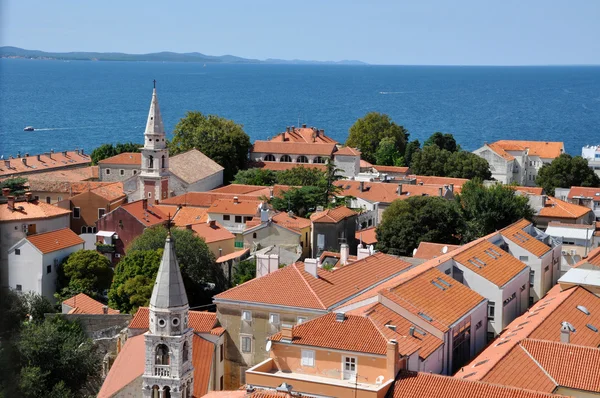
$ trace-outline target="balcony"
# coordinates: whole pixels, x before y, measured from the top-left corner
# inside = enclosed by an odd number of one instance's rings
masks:
[[[170,375],[170,369],[169,365],[155,365],[154,368],[154,376],[163,377],[169,377]]]
[[[344,397],[348,396],[366,398],[384,398],[393,382],[391,379],[384,381],[380,384],[365,383],[353,380],[345,380],[300,373],[290,372],[285,372],[278,369],[272,357],[247,370],[246,373],[246,383],[250,385],[273,389],[279,386],[284,382],[293,386],[293,391],[309,395],[329,396]]]

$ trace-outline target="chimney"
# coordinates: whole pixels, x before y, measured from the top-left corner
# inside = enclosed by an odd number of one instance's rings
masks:
[[[22,162],[27,168],[27,158],[25,157],[22,158]]]
[[[26,192],[25,195],[27,202],[33,201],[32,200],[32,198],[33,196],[31,192]]]
[[[258,278],[266,275],[269,274],[269,259],[268,255],[262,254],[257,254],[255,263],[256,265],[256,278]]]
[[[302,128],[306,128],[308,126],[306,124],[302,124]]]
[[[233,202],[234,204],[238,204],[239,202],[239,200],[237,196],[234,196],[233,198]]]
[[[147,210],[148,202],[148,200],[146,199],[142,199],[142,202],[143,210]]]
[[[320,129],[319,132],[321,135],[324,135],[324,129]]]
[[[440,198],[441,196],[442,198],[444,191],[443,186],[442,188],[441,186],[438,190]]]
[[[285,324],[287,325],[282,325],[281,332],[281,336],[282,340],[292,341],[293,339],[293,328],[291,325]]]
[[[346,318],[345,313],[343,312],[337,312],[335,315],[336,321],[339,322],[344,322],[344,321]]]
[[[209,224],[210,228],[216,228],[216,221],[214,220],[209,220]]]
[[[66,157],[67,157],[67,151],[66,150],[62,152],[63,156]]]
[[[562,322],[561,327],[560,335],[560,339],[561,343],[565,343],[568,344],[570,343],[571,325],[567,322]]]
[[[52,148],[50,152],[52,154],[54,154],[54,150]]]
[[[416,327],[412,326],[409,329],[409,334],[412,338],[414,336],[415,328]]]
[[[291,129],[292,132],[295,132],[295,126],[292,126]]]
[[[5,160],[4,163],[5,161],[5,166],[6,168],[10,168],[11,167],[10,164],[10,160]]]
[[[340,263],[342,266],[347,265],[348,261],[349,253],[349,245],[345,243],[342,243],[340,246]]]
[[[191,230],[192,230],[192,224],[186,224],[186,229]]]
[[[360,260],[365,258],[371,255],[369,248],[359,248],[357,254],[357,260]]]
[[[394,380],[399,370],[398,367],[399,358],[398,347],[396,340],[391,339],[387,344],[387,353],[386,357],[387,367],[387,379],[391,379]]]
[[[359,184],[359,188],[360,192],[364,192],[364,181],[360,181]]]
[[[17,156],[17,158],[21,158],[21,153],[22,152],[18,151]]]
[[[15,196],[11,195],[7,195],[9,196],[6,196],[8,201],[7,200],[8,210],[13,211],[15,210]]]
[[[38,161],[41,161],[41,155],[39,154],[36,155]]]
[[[104,305],[102,308],[103,314],[108,314],[108,306]]]
[[[290,132],[290,128],[288,125],[286,128],[286,132],[290,133],[288,132]]]
[[[155,199],[154,202],[155,205],[158,205],[159,204],[159,200],[157,199]]]
[[[25,157],[29,157],[29,153],[25,153]]]
[[[269,265],[269,273],[272,273],[278,270],[279,268],[279,256],[275,254],[270,254],[269,257],[268,263]]]
[[[304,268],[307,273],[311,274],[314,278],[318,278],[317,269],[317,259],[313,258],[306,258],[304,262]]]
[[[403,184],[399,183],[401,184],[398,184],[398,194],[401,195],[402,195]]]
[[[85,155],[83,147],[80,151],[81,155]]]
[[[7,197],[10,195],[10,188],[2,188],[2,196]]]

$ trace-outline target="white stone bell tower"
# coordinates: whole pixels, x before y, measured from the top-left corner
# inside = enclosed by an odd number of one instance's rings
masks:
[[[154,286],[150,302],[149,315],[149,330],[145,335],[145,368],[142,385],[144,398],[192,398],[193,390],[192,339],[194,330],[188,326],[188,316],[189,306],[178,262],[175,253],[173,240],[169,232],[165,245],[162,259]]]
[[[154,81],[154,88],[148,117],[144,135],[144,146],[141,150],[142,156],[141,172],[140,175],[143,186],[144,197],[150,201],[167,199],[169,190],[169,157],[166,140],[166,136],[158,102],[156,91],[156,81]]]

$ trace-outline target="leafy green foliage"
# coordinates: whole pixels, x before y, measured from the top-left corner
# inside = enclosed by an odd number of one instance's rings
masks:
[[[143,145],[141,144],[130,142],[125,143],[118,143],[114,145],[109,143],[103,144],[92,151],[90,155],[93,165],[96,165],[100,161],[122,153],[133,152],[139,152]]]
[[[261,186],[271,186],[275,184],[277,180],[277,173],[276,171],[260,168],[252,168],[245,170],[239,170],[236,174],[233,181],[234,184],[252,185]]]
[[[317,168],[301,167],[295,167],[291,169],[280,171],[277,174],[276,180],[278,184],[293,186],[322,186],[326,184],[327,174]]]
[[[462,239],[465,243],[486,235],[503,228],[523,218],[529,219],[533,218],[533,211],[529,204],[528,199],[524,196],[516,195],[513,188],[498,183],[486,188],[479,180],[473,180],[464,184],[460,193],[456,197],[456,201],[460,206],[466,223],[466,227],[462,234]]]
[[[349,135],[345,145],[361,150],[361,158],[371,163],[376,163],[376,154],[379,144],[383,139],[388,137],[392,139],[396,149],[399,154],[403,154],[408,140],[409,134],[405,128],[392,121],[388,115],[375,112],[370,112],[362,118],[357,120],[349,130]]]
[[[11,290],[3,288],[0,288],[0,321],[0,342],[7,340],[17,332],[22,324],[26,319],[28,313],[28,306],[25,298],[21,295]]]
[[[446,174],[445,168],[451,153],[441,149],[435,145],[430,145],[413,154],[411,165],[412,172],[418,175],[445,176]]]
[[[399,166],[404,163],[404,159],[396,146],[395,138],[390,137],[386,137],[379,142],[375,156],[377,166],[378,165],[393,166],[397,165]]]
[[[256,277],[256,264],[255,260],[243,260],[238,263],[235,267],[233,273],[233,281],[234,285],[238,285],[246,282]]]
[[[450,152],[455,152],[460,150],[460,146],[458,146],[455,139],[451,133],[444,134],[440,132],[435,132],[424,142],[423,146],[425,147],[435,145],[441,149],[444,149]]]
[[[32,322],[42,322],[44,319],[44,314],[56,312],[55,308],[45,297],[40,295],[33,292],[29,292],[23,295],[23,297],[27,307],[27,311],[31,318]]]
[[[445,149],[441,149],[436,145],[428,145],[413,154],[411,164],[411,169],[416,175],[438,176],[473,179],[471,178],[490,179],[491,175],[489,165],[486,160],[474,154],[464,151],[451,152]]]
[[[224,177],[225,182],[232,181],[237,172],[247,167],[248,155],[251,145],[249,137],[244,131],[242,126],[230,120],[214,115],[206,116],[199,112],[187,112],[185,119],[181,119],[175,128],[173,140],[169,144],[169,148],[172,155],[195,148],[225,168]]]
[[[577,156],[573,157],[568,154],[563,154],[556,158],[549,164],[544,164],[540,170],[536,179],[536,184],[544,188],[545,192],[550,195],[554,195],[555,188],[569,188],[573,186],[594,187],[600,187],[600,179],[593,170],[589,167],[587,159]]]
[[[317,206],[327,205],[328,204],[323,202],[324,192],[321,188],[313,186],[305,186],[307,187],[293,188],[288,190],[280,197],[275,197],[271,200],[271,204],[275,210],[282,211],[292,211],[297,215],[301,217],[305,217],[310,213],[314,212]]]
[[[22,196],[29,188],[27,184],[27,178],[23,177],[12,177],[14,178],[9,178],[1,182],[0,183],[0,196],[1,194],[1,188],[9,188],[11,192],[11,195],[18,196]]]
[[[57,291],[56,298],[61,301],[80,293],[84,293],[94,298],[99,297],[103,291],[109,288],[111,284],[113,273],[110,261],[104,256],[94,250],[80,250],[69,255],[63,262],[58,270]]]
[[[413,157],[416,152],[420,151],[420,143],[418,140],[414,140],[407,143],[404,155],[404,161],[405,165],[409,167],[411,166]]]
[[[462,228],[464,223],[460,208],[456,202],[437,197],[413,197],[406,200],[396,200],[384,211],[381,222],[377,230],[377,248],[384,252],[396,255],[412,255],[412,251],[422,241],[455,244],[459,243],[460,239],[458,233]]]

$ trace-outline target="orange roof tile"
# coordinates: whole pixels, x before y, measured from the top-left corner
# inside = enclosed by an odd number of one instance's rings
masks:
[[[372,227],[365,229],[357,231],[356,231],[355,235],[355,239],[358,241],[362,240],[363,244],[368,245],[373,245],[377,243],[377,240],[376,227]]]
[[[290,215],[285,212],[280,212],[273,216],[272,219],[273,222],[286,228],[294,230],[299,232],[301,229],[306,228],[311,226],[311,221],[308,219],[294,215]]]
[[[197,333],[210,333],[217,323],[216,313],[190,310],[188,313],[189,319],[188,317],[189,326]],[[149,307],[140,307],[131,321],[128,327],[131,329],[143,329],[145,330],[149,328]]]
[[[83,244],[84,240],[81,238],[69,228],[65,228],[58,230],[27,236],[29,237],[25,238],[44,254],[67,248],[74,246]]]
[[[333,209],[327,209],[323,211],[314,213],[310,216],[310,220],[314,223],[337,223],[347,218],[358,215],[355,211],[350,209],[345,206],[341,206]]]
[[[361,152],[357,149],[345,146],[340,148],[339,148],[335,151],[334,155],[351,156],[360,156]]]
[[[161,206],[157,206],[165,213],[169,212],[173,215],[174,213],[173,221],[176,226],[183,226],[204,223],[206,223],[208,220],[207,210],[205,208],[193,207],[187,207],[189,206],[182,207],[178,210],[173,206]]]
[[[510,161],[515,159],[514,156],[506,152],[504,148],[500,145],[496,143],[490,143],[492,144],[487,144],[488,147],[497,154],[506,160]]]
[[[214,189],[208,192],[215,193],[220,193],[238,195],[248,195],[250,194],[258,196],[269,196],[270,194],[271,187],[265,186],[250,185],[240,184],[231,184],[225,186]]]
[[[337,261],[333,264],[336,268],[341,257],[340,253],[336,252],[328,251],[323,251],[319,257],[321,263],[324,263],[326,259],[332,258],[337,260]],[[350,255],[348,257],[348,263],[346,264],[349,264],[356,261],[358,256]]]
[[[89,191],[111,202],[122,199],[126,197],[123,186],[123,182],[117,182],[110,184],[100,186]]]
[[[429,176],[413,175],[408,176],[411,177],[415,177],[418,184],[431,185],[448,185],[453,184],[455,188],[462,187],[465,183],[469,181],[468,179],[436,176]]]
[[[521,186],[505,185],[509,188],[511,188],[518,192],[521,192],[526,194],[535,195],[543,195],[544,191],[542,187],[529,187]]]
[[[47,204],[36,200],[28,202],[26,201],[16,201],[15,206],[16,210],[10,210],[7,203],[0,204],[0,222],[10,222],[20,220],[24,220],[43,219],[64,216],[70,214],[70,210],[63,209],[53,205]]]
[[[218,264],[231,260],[239,258],[248,253],[250,249],[246,249],[242,249],[222,256],[216,259],[216,261]]]
[[[195,334],[194,333],[192,341],[192,363],[194,370],[194,380],[193,397],[200,397],[207,393],[210,381],[211,371],[215,347],[213,343]]]
[[[63,193],[67,193],[73,196],[83,192],[89,191],[102,186],[114,184],[116,182],[85,181],[75,181],[61,180],[45,178],[41,178],[36,175],[27,178],[27,184],[29,187],[29,191],[34,192],[44,192]]]
[[[392,173],[405,174],[409,174],[410,170],[409,167],[388,166],[374,165],[376,166],[373,166],[378,172],[383,173]]]
[[[273,142],[289,142],[312,143],[337,143],[336,141],[324,134],[324,130],[320,130],[313,127],[294,127],[288,131],[279,134],[268,141]]]
[[[600,268],[600,247],[599,247],[589,252],[588,256],[580,261],[572,267],[581,267],[586,264],[594,266]]]
[[[387,344],[388,340],[385,337],[369,318],[359,316],[347,315],[343,322],[337,321],[335,313],[330,313],[322,316],[292,327],[292,339],[291,344],[296,345],[310,346],[349,351],[385,355],[387,351]],[[281,332],[272,335],[270,340],[277,342],[284,340]]]
[[[244,388],[239,390],[232,390],[214,391],[210,391],[205,395],[201,396],[201,398],[251,398],[249,397],[256,398],[260,398],[255,395],[258,391],[249,396]],[[290,398],[287,395],[286,398]]]
[[[501,235],[505,237],[514,243],[538,257],[542,257],[546,253],[551,250],[551,247],[545,244],[529,234],[524,229],[533,224],[530,221],[523,219],[508,226],[500,231]]]
[[[256,153],[279,154],[315,155],[326,156],[331,156],[336,148],[335,143],[311,143],[289,142],[259,141],[255,141],[253,147],[252,152]]]
[[[104,309],[105,304],[102,303],[93,299],[84,293],[80,293],[62,302],[63,304],[68,306],[73,309],[68,313],[86,314],[95,315],[99,315],[104,314]],[[121,313],[119,311],[114,309],[108,308],[108,314],[112,315]]]
[[[538,156],[545,159],[552,159],[560,156],[564,151],[564,143],[562,142],[527,141],[515,140],[501,140],[489,145],[489,146],[494,145],[506,151],[524,151],[528,149],[529,156]]]
[[[122,205],[121,207],[146,226],[151,226],[165,223],[168,218],[168,214],[164,214],[158,207],[150,203],[148,203],[147,199],[140,200]],[[148,204],[144,209],[144,203]]]
[[[144,373],[145,363],[145,338],[143,334],[128,338],[121,351],[115,360],[98,394],[97,398],[109,398],[113,397],[124,388],[133,382]],[[139,387],[141,389],[141,383]]]
[[[265,161],[259,162],[253,162],[251,167],[259,168],[263,168],[268,170],[277,171],[288,170],[292,169],[296,167],[311,168],[315,168],[321,171],[326,171],[327,166],[325,164],[313,163],[297,163],[287,162]]]
[[[420,242],[418,247],[413,255],[414,258],[418,258],[428,260],[435,258],[452,251],[458,249],[461,245],[456,245],[444,244],[428,242]]]
[[[216,222],[212,226],[209,221],[204,223],[193,224],[191,227],[194,232],[200,237],[204,239],[206,243],[211,243],[224,240],[235,239],[235,235],[230,232],[220,224]]]
[[[420,398],[429,397],[462,398],[466,397],[473,398],[555,398],[563,396],[528,390],[476,381],[472,381],[428,373],[420,373],[405,371],[401,371],[397,379],[393,388],[393,393],[389,395],[392,398]]]
[[[360,162],[360,168],[367,168],[374,167],[374,165],[370,163],[365,160],[361,159]]]
[[[317,269],[318,279],[306,272],[302,263],[293,264],[262,277],[254,279],[219,294],[214,297],[215,302],[224,301],[235,301],[261,303],[294,307],[320,309],[325,310],[367,289],[382,283],[386,280],[410,268],[412,265],[394,257],[381,253],[378,253],[333,271]]]
[[[213,202],[211,206],[207,210],[208,213],[223,214],[246,215],[249,216],[253,216],[257,214],[259,207],[262,203],[262,201],[254,199],[255,200],[243,200],[238,197],[237,204],[235,199],[219,199]]]
[[[60,181],[73,182],[93,180],[98,178],[98,166],[89,166],[87,167],[79,167],[71,169],[60,169],[52,171],[38,172],[27,174],[28,181],[34,180],[37,181],[43,180],[50,181]]]
[[[569,203],[558,199],[553,197],[548,196],[546,201],[546,205],[538,212],[538,216],[547,217],[558,218],[573,219],[577,219],[584,216],[593,210],[587,207]]]
[[[453,324],[478,305],[485,300],[482,296],[435,268],[433,268],[382,293],[382,295],[428,322],[441,331],[445,332]]]
[[[335,182],[335,185],[341,187],[343,191],[342,195],[357,197],[372,202],[390,203],[396,200],[403,200],[415,196],[439,196],[441,188],[444,193],[444,186],[437,184],[418,185],[406,184],[402,184],[402,194],[398,194],[399,185],[395,183],[373,182],[363,182],[361,191],[361,181],[343,180]]]
[[[66,151],[62,152],[49,153],[18,158],[8,159],[3,159],[0,163],[0,177],[4,177],[15,176],[43,171],[60,169],[61,168],[72,168],[75,166],[81,166],[88,165],[91,161],[90,155],[78,153],[75,151]]]
[[[569,199],[577,198],[581,197],[582,198],[592,198],[596,201],[600,201],[600,188],[574,186],[570,188],[568,196]]]
[[[571,336],[571,343],[573,344],[597,348],[600,344],[600,334],[589,329],[586,325],[590,324],[600,328],[600,298],[581,287],[574,287],[564,291],[560,291],[560,287],[556,286],[543,298],[535,304],[524,314],[520,316],[510,323],[496,340],[485,349],[482,353],[455,375],[457,377],[465,377],[469,374],[469,379],[476,380],[481,379],[510,352],[512,348],[525,338],[553,341],[560,341],[560,325],[565,321],[569,322],[576,330]],[[591,313],[587,315],[576,307],[583,306]]]
[[[142,158],[141,153],[137,152],[134,153],[126,152],[102,160],[97,163],[102,166],[105,165],[141,165]]]

